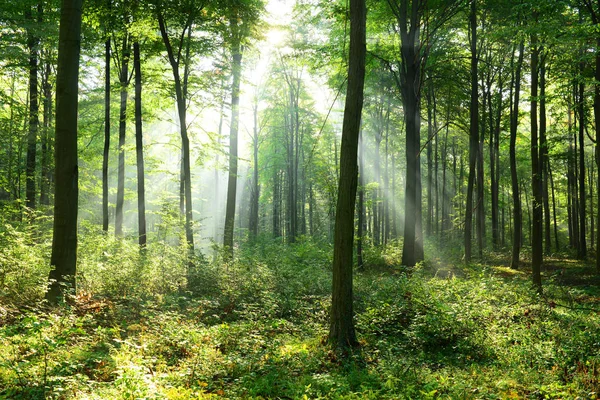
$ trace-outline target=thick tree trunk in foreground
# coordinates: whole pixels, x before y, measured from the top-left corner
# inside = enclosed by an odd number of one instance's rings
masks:
[[[142,103],[142,89],[141,72],[140,49],[139,42],[136,41],[133,45],[134,57],[135,87],[135,123],[137,180],[138,210],[138,241],[141,248],[146,247],[146,227],[145,204],[145,187],[143,146]]]
[[[364,0],[350,0],[350,16],[351,22],[347,94],[344,114],[340,163],[340,174],[335,223],[333,270],[332,303],[330,321],[329,340],[334,348],[346,348],[357,344],[353,321],[352,267],[353,263],[354,214],[357,186],[358,171],[357,158],[364,85],[366,44],[366,6]]]
[[[402,264],[410,267],[423,260],[422,243],[421,213],[420,168],[418,155],[420,150],[420,91],[423,56],[420,52],[420,20],[419,9],[422,4],[418,1],[413,1],[409,19],[408,6],[408,0],[402,0],[396,15],[398,21],[400,25],[402,67],[400,73],[402,101],[405,113],[406,137],[406,164],[404,238],[402,256]]]
[[[56,304],[68,288],[75,292],[75,281],[77,250],[78,177],[77,152],[77,125],[80,40],[82,0],[63,0],[61,10],[58,59],[57,86],[55,165],[56,184],[51,264],[54,267],[49,274],[50,286],[45,298],[51,303]]]

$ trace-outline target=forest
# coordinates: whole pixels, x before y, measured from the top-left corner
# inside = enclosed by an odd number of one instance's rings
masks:
[[[5,0],[0,7],[0,399],[595,399],[600,397],[600,27],[599,0]]]

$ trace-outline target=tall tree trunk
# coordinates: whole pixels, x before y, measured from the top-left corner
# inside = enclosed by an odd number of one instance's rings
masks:
[[[359,164],[358,200],[357,215],[358,213],[357,242],[357,266],[361,271],[364,267],[363,254],[364,219],[364,205],[365,181],[364,177],[365,173],[364,168],[364,145],[361,132],[359,136],[358,154]]]
[[[78,88],[81,18],[82,0],[62,0],[60,23],[57,78],[57,88],[55,164],[56,183],[51,264],[54,267],[49,274],[50,283],[46,298],[51,304],[56,304],[65,293],[66,286],[75,293],[75,282],[77,250],[78,177],[77,150],[77,128]]]
[[[174,50],[167,32],[162,10],[159,10],[157,14],[161,35],[166,48],[169,61],[173,73],[179,121],[180,132],[182,144],[182,177],[185,206],[185,223],[186,239],[190,253],[193,254],[194,250],[194,242],[192,222],[193,218],[192,193],[191,186],[191,172],[190,149],[189,139],[187,129],[187,100],[189,69],[189,56],[191,43],[192,29],[191,21],[188,22],[182,32],[181,37],[181,47],[185,47],[185,53],[183,77],[181,76],[179,68],[182,62],[181,55],[182,51],[179,51],[176,58]],[[187,32],[187,39],[183,42]]]
[[[133,43],[134,57],[135,83],[135,119],[136,141],[137,186],[138,204],[138,241],[141,248],[145,248],[147,239],[146,234],[145,198],[144,159],[143,152],[142,97],[141,63],[140,56],[140,46],[138,40]]]
[[[594,97],[594,106],[595,138],[595,160],[597,167],[597,186],[596,190],[597,198],[596,204],[600,207],[600,50],[600,35],[599,35],[596,42],[597,46],[597,51],[595,57],[595,74]],[[597,226],[599,231],[596,237],[596,252],[600,254],[600,211],[597,214]],[[596,260],[596,267],[597,273],[600,273],[600,257],[597,253]],[[600,22],[595,16],[594,24],[595,23],[597,27]]]
[[[126,130],[127,108],[129,77],[129,69],[130,45],[127,33],[123,38],[122,49],[121,68],[119,80],[120,82],[120,101],[119,134],[118,172],[117,194],[115,216],[115,235],[120,237],[123,233],[123,220],[125,173],[125,150]]]
[[[224,239],[223,243],[229,256],[233,257],[233,245],[235,210],[237,187],[238,163],[238,141],[239,119],[239,105],[240,87],[242,64],[242,50],[238,39],[234,39],[231,50],[232,60],[232,75],[233,77],[231,99],[231,109],[232,113],[230,126],[229,167],[227,197],[224,233]],[[230,23],[231,31],[237,36],[237,18],[231,18]]]
[[[519,183],[517,174],[516,155],[516,141],[519,116],[519,103],[521,80],[521,71],[523,62],[524,42],[522,41],[519,46],[519,53],[513,80],[511,87],[511,93],[514,89],[514,100],[511,99],[510,130],[510,141],[509,150],[510,164],[511,180],[513,203],[513,232],[512,251],[511,268],[515,269],[519,268],[520,259],[522,221],[521,202],[519,192]]]
[[[551,168],[549,163],[547,166],[549,177],[551,188],[552,201],[553,211],[554,236],[555,238],[555,247],[556,251],[559,251],[560,247],[559,248],[558,228],[557,219],[555,194],[553,177]]]
[[[344,348],[357,345],[356,336],[353,323],[353,313],[352,274],[353,262],[354,210],[356,197],[358,168],[357,163],[357,157],[363,96],[365,69],[366,39],[366,6],[364,0],[350,0],[350,15],[351,25],[348,76],[348,85],[342,132],[342,141],[340,161],[340,175],[335,229],[333,267],[332,301],[329,336],[329,340],[335,348]]]
[[[36,205],[35,196],[36,198],[36,156],[37,138],[39,127],[39,107],[38,84],[39,37],[34,33],[32,28],[27,29],[27,45],[29,53],[29,116],[27,143],[26,176],[26,206],[31,209],[34,209]],[[25,16],[33,23],[34,19],[29,6]],[[41,3],[38,3],[37,10],[38,17],[34,20],[39,22],[41,11]]]
[[[50,169],[51,159],[51,154],[50,154],[52,146],[51,136],[52,104],[53,99],[52,86],[50,82],[51,68],[51,61],[46,61],[42,82],[43,98],[43,125],[41,141],[41,171],[40,194],[40,205],[49,206],[50,202],[49,192],[50,192],[51,173]]]
[[[280,183],[279,170],[275,170],[273,177],[273,237],[277,238],[281,237],[280,218],[281,209],[280,204],[281,200],[280,191]]]
[[[423,56],[420,52],[420,29],[419,12],[420,2],[413,0],[409,23],[408,0],[402,0],[399,10],[398,21],[400,25],[402,67],[400,71],[402,100],[405,112],[406,138],[406,163],[404,237],[402,256],[402,264],[411,267],[422,261],[419,240],[423,240],[419,235],[422,215],[418,212],[421,208],[419,155],[420,147],[420,97],[421,75]]]
[[[546,134],[547,130],[546,109],[546,53],[544,52],[540,60],[540,78],[539,82],[540,90],[540,112],[539,141],[540,169],[542,176],[542,195],[543,203],[544,225],[544,234],[545,254],[551,254],[551,226],[550,203],[548,185],[549,155]]]
[[[538,39],[536,34],[531,34],[531,104],[530,112],[531,128],[531,144],[532,184],[533,210],[531,242],[532,246],[532,272],[533,284],[540,293],[542,289],[541,274],[541,269],[543,261],[543,254],[542,209],[543,203],[542,170],[540,162],[540,154],[538,140],[538,118],[537,120],[539,69],[539,59],[540,49],[538,43]]]
[[[249,230],[252,240],[256,239],[258,235],[259,202],[260,188],[258,180],[259,176],[258,171],[258,152],[259,148],[258,127],[258,95],[255,99],[253,106],[253,133],[252,142],[253,150],[252,157],[253,167],[253,175],[251,193],[250,215],[249,222]]]
[[[434,133],[433,118],[433,108],[432,95],[433,89],[430,83],[427,88],[426,98],[427,106],[427,133],[428,131],[426,148],[427,164],[427,205],[426,226],[425,233],[429,236],[431,236],[433,229],[434,210],[433,175],[433,145],[432,145]]]
[[[104,122],[104,146],[103,153],[102,176],[102,204],[103,226],[103,231],[108,233],[109,222],[108,177],[108,171],[110,148],[110,134],[111,130],[110,111],[111,80],[110,73],[111,51],[111,41],[109,36],[105,42],[105,75]]]
[[[479,119],[478,80],[478,65],[477,42],[477,14],[476,1],[472,0],[469,19],[471,38],[471,89],[470,110],[469,157],[469,174],[468,178],[466,203],[464,241],[465,239],[465,262],[470,263],[472,255],[472,241],[471,237],[472,233],[473,201],[473,189],[475,180],[476,168],[476,162],[478,157],[479,143]]]
[[[581,79],[578,86],[578,102],[577,106],[579,119],[579,203],[579,236],[578,259],[587,259],[586,220],[586,193],[585,170],[585,145],[584,141],[585,135],[585,107],[584,103],[585,99],[584,95],[584,84]],[[584,65],[581,65],[581,72],[583,74]]]

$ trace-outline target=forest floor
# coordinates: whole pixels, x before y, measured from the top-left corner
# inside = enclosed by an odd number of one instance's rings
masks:
[[[191,399],[218,398],[345,399],[452,398],[456,399],[595,398],[600,394],[600,279],[592,266],[567,258],[547,258],[542,296],[531,289],[529,269],[510,270],[505,254],[486,254],[485,263],[468,265],[449,261],[452,256],[439,255],[409,271],[397,266],[399,248],[392,246],[382,252],[369,251],[367,268],[355,276],[355,318],[360,345],[346,360],[330,350],[326,342],[331,281],[329,247],[304,241],[283,251],[281,245],[269,243],[242,251],[235,263],[206,262],[198,278],[196,291],[175,290],[158,295],[149,293],[150,284],[134,289],[147,279],[116,278],[116,270],[101,276],[118,281],[94,292],[82,291],[73,302],[51,310],[41,302],[26,306],[11,302],[6,290],[0,300],[0,399]],[[89,281],[101,273],[85,266],[82,273]],[[82,262],[92,264],[92,257],[82,251]],[[110,271],[110,261],[103,266]]]

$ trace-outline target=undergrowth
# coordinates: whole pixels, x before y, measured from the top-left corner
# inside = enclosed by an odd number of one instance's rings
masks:
[[[365,269],[355,275],[355,319],[360,345],[346,360],[330,350],[326,342],[331,279],[331,246],[304,238],[289,247],[265,238],[237,250],[235,260],[226,262],[220,255],[188,259],[180,247],[157,236],[143,253],[131,242],[103,235],[90,227],[83,227],[79,253],[80,289],[76,299],[51,310],[42,301],[48,262],[49,238],[37,236],[34,229],[13,229],[5,225],[0,232],[0,399],[193,399],[216,398],[368,399],[436,398],[475,399],[532,398],[595,398],[600,388],[600,292],[577,277],[593,276],[591,267],[561,259],[549,260],[544,277],[545,291],[542,297],[532,290],[527,271],[512,271],[499,263],[470,265],[435,257],[411,270],[399,266],[400,253],[398,244],[367,252]]]

